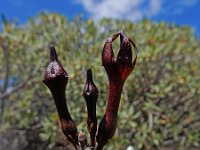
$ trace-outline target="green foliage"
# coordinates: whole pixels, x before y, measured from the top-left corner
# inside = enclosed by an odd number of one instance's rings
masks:
[[[51,95],[47,88],[42,84],[43,74],[47,65],[49,56],[48,45],[50,41],[55,41],[59,59],[67,71],[70,77],[66,92],[70,113],[78,126],[79,130],[86,131],[86,110],[82,93],[86,75],[86,68],[92,68],[94,76],[94,80],[100,91],[100,96],[97,103],[97,113],[99,121],[105,110],[108,86],[108,80],[101,63],[101,53],[102,47],[107,38],[117,32],[121,29],[125,29],[126,34],[134,40],[139,49],[137,64],[135,69],[126,82],[121,100],[118,120],[118,128],[115,136],[106,147],[109,149],[125,149],[128,145],[132,145],[137,149],[167,146],[171,144],[183,147],[200,147],[200,103],[199,99],[200,95],[200,47],[199,42],[189,27],[179,27],[172,24],[167,24],[163,22],[155,23],[145,20],[135,24],[131,22],[127,21],[104,19],[97,24],[91,20],[82,20],[79,16],[68,22],[65,17],[55,14],[41,14],[23,26],[19,27],[13,24],[4,24],[3,32],[0,35],[1,44],[6,45],[10,57],[6,58],[2,52],[0,55],[0,79],[4,81],[6,70],[4,66],[4,61],[9,58],[9,78],[12,79],[7,87],[7,92],[22,83],[25,85],[13,92],[5,99],[4,125],[8,129],[21,128],[25,130],[33,129],[38,130],[41,139],[47,142],[51,147],[56,141],[56,136],[59,129],[58,120],[55,115],[56,111]],[[0,47],[1,52],[4,49]]]

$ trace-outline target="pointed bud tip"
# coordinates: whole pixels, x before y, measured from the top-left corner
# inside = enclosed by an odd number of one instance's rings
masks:
[[[52,41],[49,45],[50,53],[50,61],[58,61],[57,55],[55,47],[55,45]]]
[[[92,71],[93,70],[89,69],[87,71],[87,81],[92,81]]]
[[[49,45],[50,50],[51,49],[55,49],[55,43],[54,42],[50,42]]]
[[[92,93],[98,95],[98,89],[94,83],[93,80],[92,74],[92,70],[90,69],[88,69],[87,72],[87,74],[85,86],[83,92],[83,96],[85,96],[83,97],[88,96]]]
[[[48,65],[44,74],[44,77],[42,82],[46,84],[50,83],[51,82],[55,79],[63,79],[68,80],[68,75],[67,73],[58,60],[58,58],[56,52],[54,43],[50,43],[49,45],[50,53],[50,59]]]
[[[112,37],[110,37],[105,41],[109,43],[112,42]]]
[[[117,33],[124,34],[125,34],[124,31],[125,30],[119,30],[119,32]]]
[[[121,42],[129,42],[129,38],[128,38],[123,30],[121,30],[119,31],[121,44],[123,43]]]

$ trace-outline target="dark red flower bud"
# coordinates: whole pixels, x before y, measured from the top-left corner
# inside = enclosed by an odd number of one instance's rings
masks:
[[[122,80],[125,81],[129,75],[133,70],[135,66],[137,58],[137,48],[133,41],[127,37],[126,36],[123,31],[120,31],[120,49],[117,56],[117,61],[119,73],[121,77]],[[132,45],[134,49],[134,60],[132,63]]]
[[[115,59],[114,60],[114,55],[112,46],[113,38],[109,37],[111,38],[108,38],[103,48],[102,55],[102,64],[104,67],[108,75],[109,80],[112,80],[112,78],[109,78],[113,76],[114,76],[117,68]]]
[[[76,125],[72,119],[67,107],[65,93],[66,87],[68,80],[68,75],[58,60],[55,48],[53,44],[50,44],[50,58],[49,63],[44,75],[44,79],[43,81],[45,84],[50,90],[53,96],[59,116],[61,123],[62,130],[65,135],[68,139],[74,146],[78,144],[78,138]]]
[[[129,39],[129,38],[124,35],[123,31],[120,31],[120,49],[118,53],[117,58],[118,63],[119,63],[123,65],[127,65],[132,66],[132,50],[131,43]]]
[[[112,66],[114,59],[114,55],[112,47],[112,38],[108,38],[103,48],[102,55],[102,65],[106,67],[106,68],[110,66]]]
[[[87,109],[87,115],[88,113],[87,120],[87,124],[88,130],[90,134],[91,142],[91,147],[95,148],[95,138],[97,129],[97,125],[96,110],[96,104],[98,97],[98,89],[94,83],[93,80],[92,75],[92,71],[93,70],[89,69],[87,71],[87,77],[83,93],[84,98],[86,103]]]
[[[66,82],[64,87],[66,87],[66,86],[68,79],[68,75],[67,73],[59,62],[57,56],[57,54],[55,48],[53,44],[50,44],[50,57],[48,66],[45,72],[44,79],[44,83],[46,83],[46,82],[48,83],[47,81],[57,78],[61,76],[64,78],[65,78]]]
[[[97,138],[98,145],[97,150],[101,150],[103,147],[108,141],[108,140],[112,138],[115,132],[117,124],[117,117],[120,100],[123,87],[125,81],[130,74],[133,70],[136,62],[137,56],[137,48],[133,42],[133,41],[126,37],[122,30],[120,32],[116,34],[107,40],[103,48],[102,55],[102,63],[107,73],[109,81],[109,93],[107,107],[106,106],[106,111],[99,125],[98,131]],[[115,60],[112,47],[112,43],[120,34],[120,49],[116,59]],[[135,56],[133,62],[132,61],[132,45],[135,51]]]

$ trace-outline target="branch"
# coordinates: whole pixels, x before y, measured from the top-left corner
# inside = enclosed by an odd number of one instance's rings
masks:
[[[9,50],[7,46],[5,46],[2,42],[1,46],[3,51],[3,56],[4,60],[3,63],[4,61],[3,67],[5,70],[4,82],[2,90],[2,94],[3,93],[7,90],[9,78]]]
[[[4,58],[3,63],[3,67],[5,71],[4,79],[3,82],[4,82],[2,87],[1,92],[2,94],[6,92],[8,87],[9,81],[9,48],[3,43],[3,39],[1,37],[0,44],[1,48],[2,46],[3,56],[3,60]],[[5,99],[3,98],[1,98],[2,102],[1,100],[0,116],[0,124],[3,120],[3,115],[4,111]]]
[[[22,88],[26,85],[26,82],[25,82],[23,83],[22,83],[14,87],[9,91],[4,93],[1,95],[0,94],[0,99],[4,99],[11,95],[11,94],[16,92]]]

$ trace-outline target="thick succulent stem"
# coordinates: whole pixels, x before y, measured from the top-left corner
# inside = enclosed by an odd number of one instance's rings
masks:
[[[94,149],[96,141],[96,136],[97,126],[96,109],[96,104],[98,97],[98,90],[96,86],[93,81],[92,74],[92,73],[91,69],[88,69],[87,72],[87,77],[83,93],[83,97],[84,96],[87,108],[87,124],[88,130],[90,134],[90,138],[91,140],[90,145],[91,149]]]
[[[46,70],[43,81],[45,84],[50,90],[53,96],[55,104],[57,109],[61,124],[62,130],[64,134],[72,144],[76,147],[77,147],[78,143],[78,138],[77,129],[75,124],[71,117],[70,112],[69,114],[68,108],[66,102],[66,98],[65,93],[66,87],[68,80],[68,75],[67,73],[61,65],[58,60],[57,56],[56,51],[53,45],[50,45],[50,59],[49,64]]]
[[[103,48],[102,55],[102,63],[105,69],[108,76],[109,82],[109,91],[108,102],[106,107],[106,111],[99,125],[97,139],[98,144],[97,149],[97,150],[101,150],[108,141],[108,140],[112,138],[115,132],[117,125],[117,117],[120,100],[123,87],[125,81],[133,70],[136,62],[137,54],[137,49],[134,43],[127,37],[125,35],[122,30],[107,40]],[[112,47],[112,43],[120,34],[120,47],[119,52],[116,59],[115,60],[114,55]],[[132,63],[132,47],[130,46],[134,46],[135,54],[134,60]]]
[[[115,132],[117,125],[117,118],[118,110],[120,102],[121,95],[123,86],[123,83],[117,83],[110,81],[109,84],[109,91],[108,102],[106,107],[106,111],[99,125],[97,140],[98,144],[97,150],[101,150],[103,147],[108,141],[108,140],[112,138]]]
[[[68,75],[60,63],[57,57],[56,51],[54,45],[50,44],[50,57],[49,64],[46,70],[43,81],[50,90],[53,96],[60,120],[63,133],[74,146],[76,150],[87,149],[94,150],[96,145],[96,140],[98,144],[96,148],[98,150],[102,150],[105,144],[114,136],[117,126],[117,118],[121,95],[125,81],[133,70],[135,66],[137,57],[137,48],[133,41],[125,35],[123,31],[119,31],[118,33],[107,39],[102,52],[102,63],[108,76],[109,84],[109,89],[108,100],[105,113],[100,123],[97,131],[96,103],[98,98],[98,89],[93,81],[91,68],[87,70],[87,77],[83,93],[83,96],[85,100],[87,109],[87,124],[88,130],[90,134],[90,138],[91,142],[88,145],[85,134],[82,132],[77,133],[77,128],[68,110],[65,92],[68,80]],[[114,53],[112,48],[112,44],[120,35],[120,46],[119,51],[116,58],[114,57]],[[132,46],[134,49],[134,56],[133,58]]]

